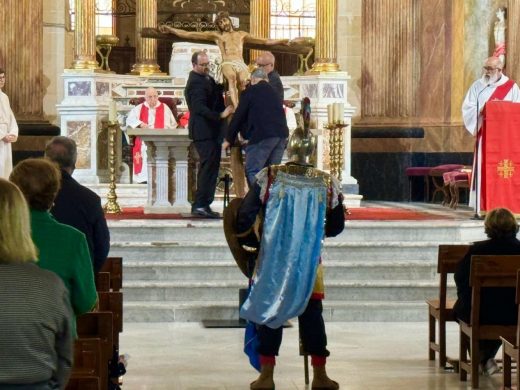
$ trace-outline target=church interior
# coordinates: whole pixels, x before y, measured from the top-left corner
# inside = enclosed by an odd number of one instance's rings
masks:
[[[460,329],[453,316],[438,308],[444,282],[444,301],[457,298],[453,271],[441,271],[441,246],[464,246],[486,238],[483,219],[474,218],[474,209],[468,205],[476,137],[465,129],[461,107],[469,87],[482,76],[482,65],[500,43],[505,48],[503,73],[513,80],[520,80],[519,0],[17,0],[1,0],[0,66],[7,76],[4,89],[19,127],[18,141],[12,144],[13,166],[27,158],[43,156],[46,143],[57,134],[72,138],[79,148],[74,178],[101,196],[110,232],[110,259],[120,259],[119,285],[112,341],[127,372],[119,377],[120,389],[181,390],[245,389],[257,375],[243,352],[244,322],[239,317],[239,293],[248,287],[226,243],[222,221],[189,218],[189,209],[195,190],[197,163],[189,147],[188,130],[184,128],[167,139],[170,145],[160,161],[158,145],[147,184],[136,184],[132,176],[132,135],[146,133],[126,131],[127,112],[144,99],[146,88],[154,87],[162,98],[170,99],[178,123],[188,110],[184,92],[194,50],[206,50],[212,63],[223,61],[217,45],[186,40],[158,33],[160,25],[200,32],[216,30],[215,14],[227,10],[235,29],[263,39],[289,39],[288,46],[272,50],[284,88],[284,103],[297,114],[303,97],[311,98],[310,127],[317,140],[316,166],[338,177],[348,212],[343,234],[324,240],[322,258],[324,266],[326,298],[323,303],[328,342],[327,373],[345,389],[502,389],[506,384],[507,369],[493,375],[468,375],[462,380],[459,350]],[[288,323],[274,375],[277,390],[309,389],[307,358],[299,343],[298,320]],[[229,200],[240,195],[237,189],[220,180],[213,208],[221,213]],[[262,51],[256,47],[243,49],[243,60],[251,71]],[[66,388],[86,390],[108,388],[79,381]],[[464,176],[450,186],[442,177],[448,170]],[[225,156],[219,174],[233,175],[231,164]],[[331,121],[332,105],[342,111]],[[513,386],[520,378],[513,369]],[[109,282],[109,293],[117,293]]]

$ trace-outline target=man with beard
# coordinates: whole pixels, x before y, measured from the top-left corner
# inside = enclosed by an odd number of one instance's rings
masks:
[[[190,138],[193,142],[199,156],[199,169],[197,177],[197,186],[194,203],[192,205],[192,214],[199,217],[214,218],[220,218],[219,214],[211,210],[210,205],[213,201],[216,187],[221,155],[221,120],[227,117],[234,112],[233,106],[224,107],[223,93],[222,89],[209,74],[209,58],[205,52],[195,52],[192,56],[192,63],[193,69],[189,75],[184,94],[190,114],[188,127]]]
[[[517,84],[502,73],[503,65],[500,59],[496,57],[490,57],[485,60],[483,68],[483,76],[472,84],[465,97],[462,108],[464,124],[467,130],[476,137],[476,152],[474,157],[472,181],[474,180],[475,176],[480,177],[482,141],[481,136],[481,128],[483,119],[482,112],[486,102],[496,100],[514,102],[520,102],[520,90]],[[470,206],[475,206],[476,199],[480,196],[480,181],[477,181],[477,189],[472,182],[470,196]]]
[[[196,40],[208,42],[212,42],[218,45],[222,56],[221,71],[223,76],[227,82],[232,105],[236,108],[238,104],[239,86],[245,85],[249,77],[249,70],[242,57],[244,42],[269,45],[288,44],[288,39],[277,40],[252,37],[248,32],[242,31],[235,31],[228,13],[226,12],[219,12],[215,21],[218,31],[196,32],[190,32],[165,25],[159,26],[159,31],[163,33],[169,33],[184,39]]]

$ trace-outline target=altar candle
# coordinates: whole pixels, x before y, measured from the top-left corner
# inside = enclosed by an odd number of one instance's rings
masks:
[[[113,99],[109,104],[109,121],[114,122],[117,120],[117,112],[116,103]]]
[[[343,124],[344,122],[344,104],[342,103],[336,103],[337,105],[337,118],[336,122],[339,123]]]
[[[337,112],[338,106],[337,108],[337,103],[333,103],[332,106],[332,122],[330,122],[334,124],[337,123],[338,114]]]
[[[329,125],[333,123],[334,119],[333,112],[333,104],[328,104],[327,107],[327,122]]]

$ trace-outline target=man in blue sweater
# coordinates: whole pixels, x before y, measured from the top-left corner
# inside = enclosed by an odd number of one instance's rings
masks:
[[[241,95],[240,100],[227,132],[223,146],[227,148],[234,143],[239,131],[246,142],[246,155],[245,172],[249,187],[254,183],[256,174],[262,169],[270,165],[280,163],[287,143],[288,129],[284,111],[279,96],[269,83],[267,73],[262,69],[256,69],[251,76],[251,84]]]

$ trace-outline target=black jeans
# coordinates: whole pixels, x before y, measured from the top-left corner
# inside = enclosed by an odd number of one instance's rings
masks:
[[[220,165],[221,153],[221,145],[216,138],[210,140],[194,141],[194,144],[199,156],[199,168],[197,178],[197,189],[195,195],[195,199],[191,209],[207,207],[212,203],[214,199]]]
[[[322,312],[322,301],[311,299],[308,304],[305,310],[298,318],[300,335],[304,351],[311,355],[328,357],[330,353],[326,348],[327,340]],[[258,338],[259,340],[258,353],[265,356],[273,356],[278,355],[282,339],[283,327],[275,329],[270,328],[261,324],[258,328]]]

